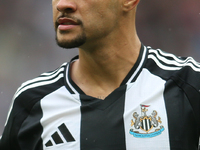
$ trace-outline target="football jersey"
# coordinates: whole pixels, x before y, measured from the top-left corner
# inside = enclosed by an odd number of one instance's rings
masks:
[[[70,76],[70,64],[78,59],[78,56],[72,59],[71,62],[65,63],[56,70],[42,74],[36,78],[23,83],[19,89],[15,93],[3,134],[0,143],[0,150],[100,150],[197,150],[198,146],[200,129],[200,64],[190,57],[184,58],[156,49],[157,50],[142,45],[138,59],[133,67],[122,82],[120,86],[116,89],[103,100],[86,95],[73,81]]]

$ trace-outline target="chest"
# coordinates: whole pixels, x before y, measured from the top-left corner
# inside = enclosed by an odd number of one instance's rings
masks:
[[[189,138],[193,137],[196,131],[195,119],[192,113],[192,109],[189,105],[187,99],[181,91],[180,89],[174,87],[174,90],[166,92],[166,83],[162,80],[154,80],[154,84],[142,81],[137,83],[130,84],[117,89],[104,100],[104,101],[84,95],[77,95],[65,94],[64,89],[60,89],[56,92],[44,98],[41,102],[41,107],[43,111],[43,116],[40,121],[43,128],[43,132],[41,136],[43,140],[43,148],[52,150],[59,149],[63,149],[100,150],[115,150],[150,149],[154,150],[159,149],[164,149],[183,148],[185,141],[189,141]],[[184,146],[194,145],[196,143],[191,141]],[[139,86],[139,84],[144,84],[144,86]],[[173,102],[173,106],[169,104]],[[155,87],[151,86],[155,84]]]

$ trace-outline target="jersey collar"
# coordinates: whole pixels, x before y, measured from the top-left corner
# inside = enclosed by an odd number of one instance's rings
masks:
[[[147,54],[148,54],[146,46],[145,46],[142,44],[141,46],[140,53],[137,60],[135,64],[129,72],[125,78],[122,82],[120,86],[121,86],[134,82],[137,78],[142,70],[143,67],[147,59]],[[76,57],[72,58],[70,62],[66,65],[65,72],[65,85],[68,90],[71,94],[84,94],[84,93],[74,82],[71,78],[70,73],[70,64],[75,61],[79,59],[79,56],[74,56]]]

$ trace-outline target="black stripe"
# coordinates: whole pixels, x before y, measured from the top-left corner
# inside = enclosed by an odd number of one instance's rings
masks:
[[[38,102],[33,105],[35,106],[28,106],[30,107],[29,109],[27,104],[26,106],[26,110],[23,106],[24,111],[21,112],[14,116],[17,118],[14,123],[17,123],[15,124],[10,124],[14,125],[15,129],[18,127],[20,127],[20,129],[18,133],[14,134],[13,132],[14,130],[11,130],[11,134],[16,135],[18,135],[18,137],[17,141],[20,146],[20,148],[16,147],[17,146],[13,143],[10,145],[14,147],[10,149],[18,149],[23,150],[27,149],[32,150],[43,150],[43,142],[41,137],[42,131],[43,133],[43,128],[40,122],[40,120],[42,117],[42,111],[41,106],[39,100]],[[20,109],[20,107],[16,107],[16,104],[13,109],[21,110]],[[20,122],[22,121],[23,118],[23,121],[22,126]],[[32,105],[30,101],[28,103]],[[18,100],[14,102],[19,102]],[[21,102],[22,104],[22,101],[19,101]],[[9,125],[10,122],[8,122]],[[30,109],[31,111],[28,110]],[[32,102],[34,102],[33,100]],[[25,117],[27,118],[24,118]]]
[[[75,141],[75,140],[68,129],[64,123],[63,124],[58,127],[58,128],[67,142],[71,142]]]
[[[151,122],[149,118],[148,120],[149,122],[149,128],[151,128],[152,124],[151,126]]]
[[[167,59],[168,60],[175,60],[174,57],[180,60],[184,61],[186,58],[178,57],[176,55],[163,51],[159,49],[154,49],[150,48],[149,50],[153,50],[152,51],[148,53],[151,54],[156,55],[154,56],[160,60],[157,56],[158,55]],[[161,54],[163,53],[167,54],[165,55]],[[157,55],[156,53],[157,51]],[[163,61],[162,59],[161,61]],[[180,64],[182,64],[181,62]]]
[[[144,129],[144,124],[142,120],[141,128]]]
[[[63,141],[60,137],[58,133],[59,132],[55,132],[52,136],[52,137],[56,144],[64,143],[63,142]]]
[[[52,142],[50,140],[44,145],[47,147],[53,146]]]
[[[145,123],[146,129],[144,130],[148,131],[149,129],[147,122],[149,120],[145,119]]]
[[[178,66],[175,64],[176,62],[175,60],[171,60],[171,61],[174,61],[174,63],[170,64],[164,60],[159,58],[156,53],[151,53],[151,54],[149,54],[149,56],[152,55],[156,58],[157,61],[159,61],[160,64],[162,64],[163,66],[167,66],[167,67],[181,67],[181,66]],[[152,59],[154,61],[152,58],[149,58]],[[168,59],[169,60],[169,59]],[[178,62],[177,62],[178,63]]]
[[[169,134],[170,144],[170,149],[174,149],[198,150],[199,134],[199,126],[197,122],[195,117],[193,108],[191,106],[189,99],[190,97],[183,92],[184,88],[188,86],[177,78],[173,78],[173,80],[171,80],[167,81],[166,86],[164,93],[164,95],[166,107],[168,119]],[[191,92],[193,89],[189,87],[188,89],[187,87],[187,93]],[[194,94],[194,97],[191,99],[198,100],[195,96],[195,92],[190,94]],[[194,102],[197,103],[198,101]]]
[[[81,121],[81,150],[126,150],[125,136],[123,115],[124,111],[125,94],[126,86],[122,86],[119,90],[115,91],[104,100],[98,100],[93,98],[93,103],[91,100],[90,102],[90,97],[88,97],[88,101],[85,96],[81,95],[81,103],[82,101],[81,112],[82,116]]]

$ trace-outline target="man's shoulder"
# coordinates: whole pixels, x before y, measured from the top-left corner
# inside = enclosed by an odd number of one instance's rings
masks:
[[[152,49],[151,47],[147,47],[148,49],[148,58],[147,67],[152,73],[156,74],[166,80],[168,80],[174,78],[179,79],[179,80],[188,84],[194,85],[199,88],[200,88],[200,63],[193,59],[195,58],[191,57],[185,57],[177,56],[171,53],[166,52],[160,49]]]
[[[148,58],[152,60],[161,68],[165,70],[179,70],[185,67],[189,67],[193,69],[195,71],[199,72],[200,70],[200,63],[199,63],[191,57],[187,57],[177,56],[174,54],[166,52],[160,49],[152,49],[151,47],[147,47],[148,49],[149,55],[148,53]]]
[[[152,49],[151,47],[147,47],[148,49],[148,60],[149,60],[156,65],[156,66],[165,71],[169,71],[176,72],[182,70],[189,70],[200,73],[200,63],[193,59],[193,57],[185,57],[177,56],[171,53],[166,52],[160,49]]]
[[[63,63],[61,66],[56,69],[55,70],[43,73],[37,77],[27,81],[21,84],[21,85],[17,90],[13,98],[14,99],[19,99],[17,98],[24,99],[33,99],[39,97],[37,98],[44,96],[49,93],[53,91],[61,86],[62,86],[65,69],[68,63]]]
[[[41,100],[46,96],[51,93],[55,91],[64,85],[64,83],[65,69],[68,63],[63,63],[60,67],[53,71],[46,72],[35,78],[27,81],[22,84],[21,85],[16,92],[13,98],[10,109],[8,115],[9,117],[11,114],[11,118],[16,116],[17,115],[21,115],[21,113],[25,114],[29,113],[36,104],[40,103]]]

